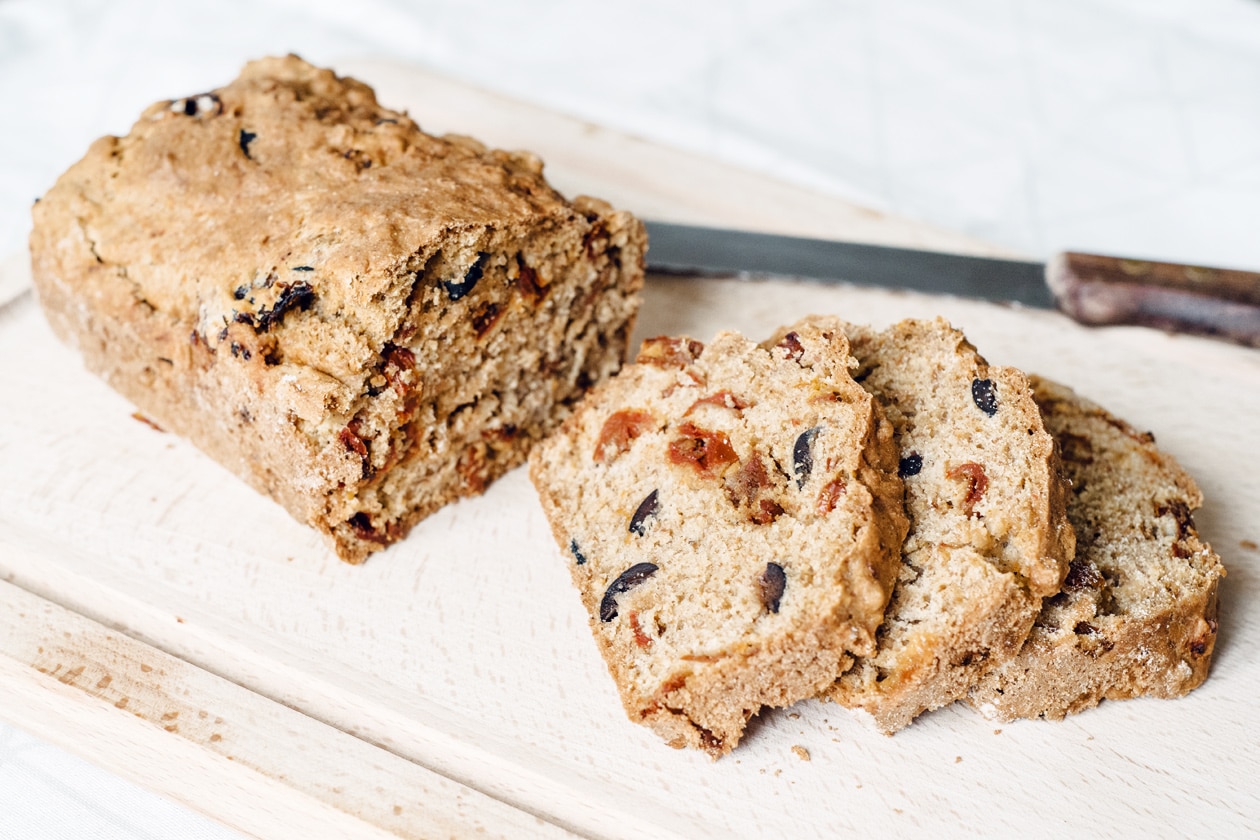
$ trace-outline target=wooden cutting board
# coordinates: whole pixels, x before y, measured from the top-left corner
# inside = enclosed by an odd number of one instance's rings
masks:
[[[18,260],[0,270],[0,339],[0,717],[243,831],[260,837],[503,836],[829,836],[860,832],[939,836],[1240,833],[1255,830],[1260,808],[1260,738],[1252,721],[1260,707],[1260,464],[1260,351],[1129,328],[1088,330],[1058,315],[940,297],[800,283],[651,278],[638,335],[684,332],[706,339],[723,327],[758,335],[813,311],[876,323],[941,314],[963,329],[993,362],[1017,365],[1065,381],[1155,435],[1198,478],[1208,499],[1197,521],[1227,563],[1215,672],[1205,686],[1184,700],[1112,702],[1061,723],[994,724],[961,707],[930,714],[891,739],[866,729],[839,707],[812,701],[759,716],[741,748],[720,762],[664,747],[650,732],[627,722],[523,470],[508,475],[483,497],[449,506],[361,568],[340,564],[316,536],[183,442],[132,419],[132,407],[89,374],[46,328]],[[375,62],[340,67],[375,85],[386,104],[408,107],[426,129],[473,134],[493,144],[537,150],[562,191],[594,193],[649,217],[985,253],[997,249],[681,152],[665,149],[409,69]]]

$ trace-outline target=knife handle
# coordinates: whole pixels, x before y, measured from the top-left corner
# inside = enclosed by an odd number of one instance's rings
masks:
[[[1047,262],[1045,279],[1060,309],[1078,322],[1094,325],[1129,324],[1217,338],[1260,348],[1260,273],[1070,252],[1065,252]]]

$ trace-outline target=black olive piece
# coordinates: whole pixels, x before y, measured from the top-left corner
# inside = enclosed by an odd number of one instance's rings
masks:
[[[222,113],[224,107],[219,97],[213,93],[204,93],[171,102],[171,111],[191,117],[214,116]]]
[[[574,557],[577,565],[582,565],[586,563],[587,559],[580,549],[575,538],[571,538],[569,546],[570,551]]]
[[[923,464],[921,455],[916,452],[911,452],[910,454],[900,459],[898,473],[901,478],[914,476],[920,473]]]
[[[600,608],[600,616],[601,622],[609,622],[616,618],[618,614],[617,595],[624,593],[641,584],[658,571],[658,566],[652,563],[640,562],[622,572],[608,587],[601,601]]]
[[[247,159],[252,159],[249,150],[249,144],[257,137],[256,133],[251,132],[241,129],[239,133],[238,142],[241,149]]]
[[[632,533],[641,536],[645,535],[648,520],[656,516],[659,510],[659,496],[657,490],[653,490],[640,504],[631,518],[628,529]]]
[[[974,379],[971,388],[973,400],[977,407],[989,416],[994,416],[998,409],[998,400],[992,379]]]
[[[798,489],[803,488],[810,475],[813,465],[813,458],[812,447],[814,439],[821,430],[822,426],[816,426],[800,434],[795,443],[793,450],[793,471],[796,477]]]
[[[468,270],[461,281],[443,281],[443,285],[451,301],[457,301],[471,292],[483,275],[484,265],[489,256],[488,252],[480,252],[477,259]]]
[[[298,281],[289,286],[284,287],[272,310],[260,309],[258,316],[258,329],[265,333],[269,331],[272,326],[282,321],[286,314],[292,310],[297,309],[305,311],[315,299],[314,289],[304,281]]]
[[[292,271],[309,272],[314,270],[313,266],[304,265],[296,266],[291,268]]]
[[[773,562],[768,562],[764,571],[757,579],[760,597],[763,604],[768,611],[775,614],[779,613],[780,602],[786,586],[786,575],[781,565]]]
[[[247,285],[242,285],[234,289],[233,296],[235,300],[243,300],[248,293],[250,287]]]

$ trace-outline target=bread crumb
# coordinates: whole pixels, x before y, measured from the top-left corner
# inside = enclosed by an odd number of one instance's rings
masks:
[[[1260,545],[1255,541],[1248,539],[1240,540],[1240,546],[1244,549],[1250,551],[1255,551],[1260,549]]]
[[[148,426],[154,430],[161,433],[165,431],[162,427],[138,411],[131,413],[132,418]]]
[[[788,714],[789,719],[796,720],[800,719],[800,714],[796,712],[792,712]]]
[[[807,762],[811,760],[811,756],[807,748],[801,745],[793,745],[790,750],[801,760]]]
[[[999,728],[1000,729],[994,729],[993,732],[994,735],[999,735],[1001,734],[1003,730]]]
[[[963,759],[962,758],[961,756],[957,756],[956,755],[954,764],[961,763]]]

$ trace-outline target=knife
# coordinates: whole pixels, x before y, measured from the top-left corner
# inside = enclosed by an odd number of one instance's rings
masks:
[[[1057,309],[1080,323],[1091,325],[1130,324],[1211,337],[1260,348],[1260,273],[1072,252],[1060,253],[1046,263],[1013,259],[990,258],[849,242],[815,239],[648,221],[648,272],[712,276],[785,277],[828,283],[851,283],[983,299],[1045,309]]]

